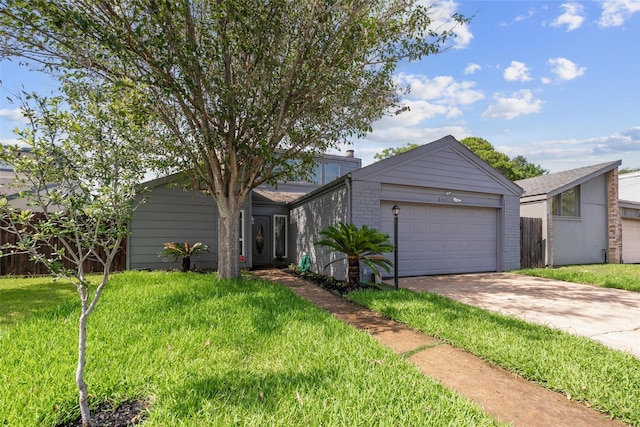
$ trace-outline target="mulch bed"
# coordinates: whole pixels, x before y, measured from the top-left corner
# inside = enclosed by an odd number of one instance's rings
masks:
[[[351,292],[359,290],[381,290],[386,288],[385,285],[371,284],[362,282],[356,285],[352,285],[345,281],[337,280],[331,276],[308,272],[301,272],[291,268],[282,270],[291,275],[295,276],[310,282],[338,296],[342,297]]]
[[[148,403],[138,401],[132,402],[124,402],[114,409],[111,402],[104,402],[99,404],[97,408],[91,411],[91,427],[125,427],[135,425],[145,420],[147,416],[146,410],[148,407]],[[79,418],[68,422],[55,426],[57,427],[82,427],[82,420]]]

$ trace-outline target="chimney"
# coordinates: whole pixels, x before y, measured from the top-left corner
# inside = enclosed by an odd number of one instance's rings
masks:
[[[346,157],[351,158],[355,157],[354,156],[354,150],[352,149],[346,151]]]

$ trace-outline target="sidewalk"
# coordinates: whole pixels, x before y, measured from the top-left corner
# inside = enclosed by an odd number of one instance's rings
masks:
[[[289,275],[279,270],[261,270],[252,272],[258,277],[279,283],[291,289],[297,294],[327,311],[339,319],[359,329],[366,331],[382,344],[401,354],[409,352],[414,353],[408,359],[418,367],[424,374],[437,380],[449,388],[474,401],[498,420],[518,426],[626,426],[622,422],[610,419],[601,413],[568,399],[564,395],[547,390],[512,373],[489,364],[479,358],[441,342],[434,338],[416,331],[403,324],[388,319],[383,316],[338,297],[312,284]]]

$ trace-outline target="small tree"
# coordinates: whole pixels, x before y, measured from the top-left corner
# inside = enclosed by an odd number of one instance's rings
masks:
[[[324,237],[314,244],[328,248],[327,253],[335,251],[343,253],[347,256],[334,260],[324,266],[325,270],[330,264],[344,260],[348,260],[348,280],[350,285],[358,285],[360,272],[360,261],[372,269],[375,274],[379,274],[378,266],[389,272],[393,263],[380,255],[393,251],[395,247],[389,240],[389,236],[365,225],[359,229],[353,224],[340,222],[334,226],[329,226],[319,233]]]
[[[94,309],[108,280],[113,261],[127,232],[127,225],[136,203],[136,189],[145,172],[142,150],[134,149],[145,142],[145,126],[139,116],[131,116],[126,107],[128,102],[134,102],[131,92],[105,86],[98,88],[67,88],[71,96],[65,112],[62,107],[63,98],[46,99],[33,96],[23,98],[23,109],[31,124],[24,130],[16,132],[22,142],[28,145],[30,151],[27,156],[19,147],[0,147],[0,160],[14,167],[17,186],[30,189],[19,194],[28,202],[30,210],[18,210],[11,205],[7,197],[0,197],[0,229],[18,236],[15,244],[6,243],[1,247],[0,255],[27,253],[34,260],[44,263],[53,276],[67,281],[76,287],[81,305],[79,324],[77,368],[75,378],[79,393],[79,402],[83,426],[90,426],[90,417],[88,387],[84,380],[86,357],[87,319]],[[87,278],[82,264],[89,259],[99,261],[103,267],[102,276],[97,285]],[[43,247],[51,248],[51,254],[46,256]]]

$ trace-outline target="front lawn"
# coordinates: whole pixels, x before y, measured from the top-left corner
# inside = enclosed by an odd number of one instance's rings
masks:
[[[418,369],[373,340],[368,334],[355,330],[281,286],[260,280],[217,281],[215,276],[190,273],[130,272],[114,275],[88,325],[88,360],[86,375],[93,406],[102,401],[144,400],[151,405],[145,426],[190,426],[393,425],[414,426],[437,425],[496,425],[495,421],[473,404],[421,374]],[[26,282],[22,279],[0,279],[0,426],[51,426],[79,415],[74,377],[76,359],[78,302],[74,289],[63,291],[64,284],[47,281]]]
[[[622,289],[633,291],[640,291],[640,264],[595,264],[591,265],[577,265],[554,268],[525,269],[512,272],[515,273],[560,280],[577,283],[590,284],[603,287]]]
[[[417,293],[406,290],[394,291],[374,291],[368,290],[355,292],[348,295],[350,299],[394,319],[481,357],[550,389],[564,393],[568,398],[579,401],[632,425],[640,425],[640,361],[632,355],[612,350],[597,342],[543,326],[530,324],[515,318],[498,314],[467,305],[432,293]]]

